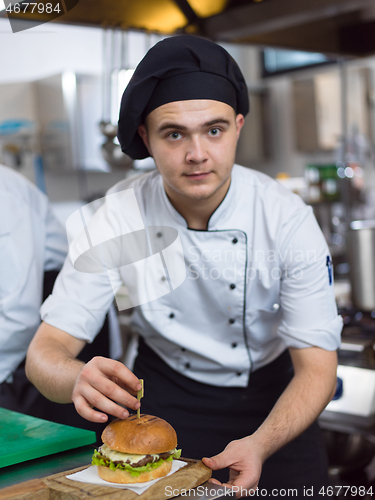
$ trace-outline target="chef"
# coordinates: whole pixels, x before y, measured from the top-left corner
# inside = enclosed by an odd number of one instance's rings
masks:
[[[106,263],[108,272],[91,272],[72,258],[67,259],[52,294],[41,308],[43,322],[28,351],[27,375],[46,396],[62,403],[73,401],[78,412],[90,421],[107,421],[108,414],[123,419],[140,406],[134,395],[140,387],[139,378],[145,379],[146,389],[141,411],[165,418],[175,427],[184,456],[204,459],[204,463],[216,471],[214,477],[237,489],[238,496],[258,487],[277,497],[281,488],[296,488],[300,498],[309,487],[319,499],[318,489],[329,484],[324,445],[315,420],[335,392],[337,355],[342,324],[335,305],[328,248],[312,212],[301,199],[264,174],[234,164],[236,146],[249,106],[246,84],[236,63],[221,46],[194,36],[182,36],[165,39],[154,46],[140,62],[122,98],[118,134],[122,150],[133,158],[153,157],[157,171],[121,182],[109,191],[106,200],[83,233],[96,226],[98,235],[140,232],[156,251],[148,255],[140,244],[137,262]],[[133,371],[115,361],[97,357],[85,364],[75,360],[78,353],[96,334],[115,293],[124,282],[137,306],[133,315],[133,328],[141,337]],[[185,264],[170,267],[170,262],[181,262],[166,249],[171,242],[170,230],[177,232]],[[131,198],[136,206],[126,231],[125,225]],[[115,238],[121,254],[128,249]],[[149,258],[156,264],[146,267]]]
[[[44,397],[28,380],[25,373],[25,357],[30,342],[41,322],[39,310],[45,296],[52,291],[54,281],[64,262],[68,249],[66,231],[55,215],[47,196],[26,178],[11,168],[0,165],[0,350],[0,407],[10,410],[68,425],[95,430],[99,439],[104,426],[97,423],[88,422],[76,412],[73,405],[68,405],[61,412],[61,405],[52,402]],[[103,351],[109,354],[107,329],[103,329],[100,335],[80,353],[80,359],[89,360],[96,354]]]
[[[37,390],[27,380],[24,370],[24,363],[28,346],[40,323],[39,310],[42,302],[44,276],[62,268],[68,249],[66,232],[53,213],[47,196],[23,176],[9,167],[0,165],[0,337],[0,407],[37,416],[44,416],[43,400]]]

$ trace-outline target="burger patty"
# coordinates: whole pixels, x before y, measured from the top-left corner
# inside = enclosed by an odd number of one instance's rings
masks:
[[[160,459],[166,460],[169,456],[173,454],[173,452],[166,452],[158,455],[147,455],[137,463],[131,463],[132,467],[140,467],[145,465],[151,462],[156,462]]]
[[[152,462],[156,462],[160,459],[166,460],[164,459],[166,459],[174,453],[174,449],[173,451],[163,453],[155,455],[146,455],[141,459],[137,462],[131,462],[130,460],[122,461],[116,460],[118,461],[112,461],[115,464],[128,464],[132,466],[133,467],[140,467]],[[111,461],[105,454],[103,454],[101,449],[99,447],[99,454],[100,452],[102,458],[107,461]]]

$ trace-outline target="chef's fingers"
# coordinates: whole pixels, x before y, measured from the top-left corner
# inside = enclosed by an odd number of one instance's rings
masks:
[[[84,418],[89,421],[99,423],[103,423],[108,420],[108,416],[105,414],[95,410],[92,407],[85,398],[81,396],[77,396],[74,401],[74,403],[77,413]]]
[[[122,415],[120,409],[122,405],[136,410],[140,407],[139,401],[131,395],[109,379],[105,377],[102,377],[92,380],[91,387],[96,391],[91,393],[89,401],[96,407],[104,411],[109,412],[114,416],[121,418],[125,418],[129,415]]]
[[[222,483],[216,479],[214,478],[210,478],[208,481],[211,483],[219,485],[222,485]]]
[[[202,461],[205,465],[213,470],[217,470],[222,469],[231,465],[232,464],[232,460],[229,454],[224,451],[224,452],[212,457],[206,457],[202,458]]]
[[[72,400],[76,407],[78,413],[88,420],[100,418],[90,406],[119,418],[127,418],[129,412],[121,406],[126,406],[135,410],[139,408],[140,404],[138,400],[113,381],[113,379],[129,380],[129,386],[137,386],[137,377],[119,362],[105,358],[96,357],[83,366],[75,384],[72,395]],[[99,421],[105,421],[102,414]],[[81,399],[82,397],[88,404]]]
[[[110,399],[124,406],[127,406],[135,410],[139,407],[139,403],[137,399],[126,390],[122,389],[118,383],[112,381],[116,379],[133,391],[140,390],[141,386],[138,378],[120,362],[106,358],[100,357],[95,357],[82,368],[77,383],[87,384],[93,387],[98,391]]]
[[[209,458],[206,457],[201,460],[207,466],[214,470],[222,469],[226,467],[237,467],[235,468],[230,468],[230,472],[229,481],[226,483],[222,483],[222,485],[234,490],[238,498],[242,496],[247,496],[249,490],[255,491],[259,480],[259,477],[245,470],[239,470],[239,464],[235,464],[228,450],[224,450],[223,452],[213,457]],[[217,481],[211,478],[211,482]]]
[[[106,422],[108,413],[109,414],[121,419],[125,419],[129,416],[129,412],[124,408],[113,401],[91,386],[87,385],[79,387],[81,388],[74,394],[72,399],[78,413],[84,418],[91,421]]]
[[[135,393],[142,388],[140,381],[124,364],[118,361],[103,357],[98,356],[93,358],[86,366],[91,365],[96,368],[102,371],[109,377],[117,379],[119,384],[124,386],[128,391],[128,389]]]
[[[126,384],[122,383],[117,377],[114,377],[112,380],[123,389],[125,390],[134,396],[136,396],[138,392],[139,391],[134,390]]]
[[[231,488],[235,491],[237,497],[248,496],[253,496],[257,488],[259,480],[258,476],[254,477],[254,474],[249,473],[249,471],[243,471],[239,472],[230,470],[230,477],[228,482],[223,485]]]
[[[209,481],[211,483],[223,486],[229,490],[231,490],[236,493],[236,498],[241,498],[251,495],[249,496],[254,496],[255,492],[255,488],[253,491],[252,489],[248,490],[242,487],[242,489],[240,486],[231,484],[230,482],[226,483],[221,483],[217,480],[213,478],[210,478]]]
[[[229,490],[232,490],[235,494],[237,499],[238,498],[242,498],[250,496],[251,497],[255,495],[256,493],[256,487],[254,488],[246,488],[242,486],[236,485],[234,485],[229,482],[227,483],[222,483],[222,487],[223,486]]]

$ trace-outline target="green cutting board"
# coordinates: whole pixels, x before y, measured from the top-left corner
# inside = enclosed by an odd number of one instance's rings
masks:
[[[48,455],[64,451],[94,443],[96,440],[95,432],[56,423],[0,408],[0,468]]]

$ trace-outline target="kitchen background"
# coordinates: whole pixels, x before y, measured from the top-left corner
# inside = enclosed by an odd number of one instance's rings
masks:
[[[251,102],[251,110],[239,144],[237,161],[243,165],[265,172],[299,194],[312,205],[330,247],[335,269],[337,303],[345,322],[340,359],[337,397],[323,413],[320,422],[326,433],[332,479],[338,484],[359,485],[375,485],[375,118],[375,56],[352,58],[329,54],[330,61],[310,67],[297,69],[307,54],[288,52],[258,45],[222,43],[239,64],[247,80]],[[0,162],[19,170],[48,194],[62,223],[76,207],[105,195],[107,189],[124,177],[154,168],[152,161],[132,162],[121,153],[114,137],[120,95],[132,70],[150,47],[163,37],[157,34],[48,23],[29,30],[13,34],[7,19],[0,19]],[[124,358],[129,363],[134,352],[135,339],[129,334],[127,314],[118,317],[125,349]],[[283,65],[289,57],[293,71],[286,71]],[[315,62],[319,62],[323,56],[314,54]]]

